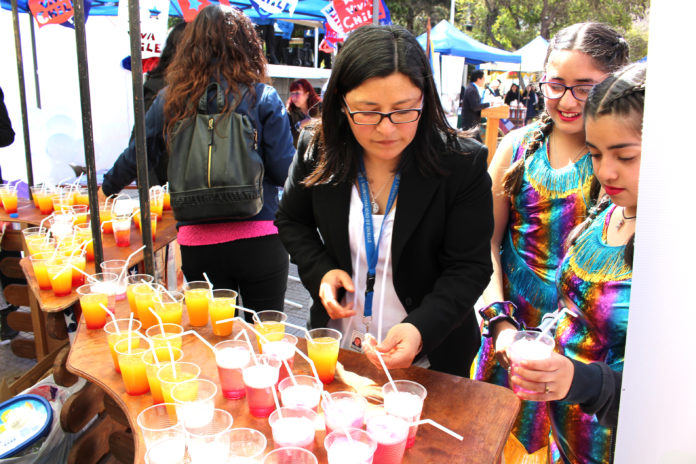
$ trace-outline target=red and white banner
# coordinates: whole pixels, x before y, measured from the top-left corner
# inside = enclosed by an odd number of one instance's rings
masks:
[[[373,20],[373,0],[333,0],[333,7],[339,19],[341,28],[343,33],[347,33],[367,24],[372,24]],[[385,18],[385,11],[382,3],[380,0],[379,11],[379,19]]]
[[[73,18],[73,8],[71,0],[29,0],[28,5],[31,12],[40,27],[51,24],[62,24]]]
[[[160,56],[167,36],[167,25],[169,10],[169,0],[140,0],[140,20],[141,48],[142,60]],[[128,1],[119,1],[118,17],[127,24],[128,20]]]

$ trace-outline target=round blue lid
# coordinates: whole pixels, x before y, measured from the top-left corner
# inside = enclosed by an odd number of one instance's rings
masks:
[[[48,434],[52,423],[53,411],[48,401],[43,397],[32,394],[23,394],[15,397],[5,402],[0,405],[0,459],[10,457],[23,450]]]

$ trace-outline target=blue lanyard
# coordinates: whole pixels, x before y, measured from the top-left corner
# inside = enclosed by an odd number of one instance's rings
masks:
[[[367,326],[372,315],[372,307],[374,292],[374,287],[376,276],[376,266],[378,261],[379,247],[386,217],[392,207],[397,195],[400,181],[400,174],[396,175],[391,187],[383,221],[375,244],[372,219],[372,205],[370,201],[370,196],[368,183],[364,173],[364,166],[361,159],[361,168],[358,174],[358,182],[363,208],[366,257],[367,265],[368,269],[366,279],[366,284],[364,308],[364,316]]]

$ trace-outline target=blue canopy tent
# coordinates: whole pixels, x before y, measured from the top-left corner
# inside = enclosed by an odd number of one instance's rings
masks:
[[[495,48],[482,43],[472,38],[455,27],[446,20],[443,20],[432,28],[430,34],[433,51],[445,55],[450,55],[464,57],[467,63],[476,64],[493,61],[498,61],[514,63],[521,63],[521,57],[520,55]],[[424,33],[416,38],[424,49],[426,48],[427,34]]]

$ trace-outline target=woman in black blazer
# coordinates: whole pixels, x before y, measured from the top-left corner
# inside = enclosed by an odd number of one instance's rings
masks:
[[[415,364],[466,377],[479,344],[479,330],[472,306],[488,283],[492,272],[489,244],[493,229],[491,182],[486,172],[487,148],[470,138],[461,137],[448,126],[431,75],[430,67],[423,51],[411,33],[400,27],[366,26],[352,33],[337,59],[326,92],[321,125],[302,134],[276,218],[280,236],[314,301],[311,311],[311,327],[338,327],[346,341],[342,346],[360,350],[350,341],[360,338],[367,357],[378,365],[374,350],[380,350],[389,368],[402,368]],[[368,331],[381,342],[376,345],[363,337]],[[378,252],[370,267],[370,242]],[[366,224],[372,224],[372,234]]]

